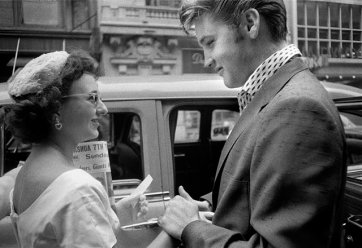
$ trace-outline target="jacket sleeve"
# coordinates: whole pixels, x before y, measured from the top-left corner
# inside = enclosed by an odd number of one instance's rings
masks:
[[[285,248],[304,247],[330,247],[332,230],[334,229],[338,202],[341,201],[345,170],[343,157],[344,143],[343,129],[336,111],[331,105],[308,98],[295,98],[285,99],[266,107],[263,111],[261,119],[255,124],[259,128],[255,143],[250,170],[250,235],[245,235],[214,225],[197,221],[191,223],[183,230],[182,239],[186,247],[246,247],[250,248],[265,247],[281,247]]]

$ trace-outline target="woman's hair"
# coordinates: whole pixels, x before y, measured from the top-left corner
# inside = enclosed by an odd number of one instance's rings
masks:
[[[220,21],[231,27],[238,27],[241,23],[241,16],[247,9],[255,8],[264,19],[274,41],[281,41],[286,39],[287,32],[286,17],[286,12],[283,0],[185,0],[179,12],[179,18],[185,32],[188,34],[196,19],[206,14],[211,15],[215,20]]]
[[[73,82],[81,78],[84,73],[88,73],[97,77],[99,72],[98,69],[98,64],[87,52],[80,50],[75,50],[70,52],[64,63],[60,65],[58,71],[54,72],[57,76],[52,75],[46,76],[48,73],[42,73],[42,70],[47,71],[46,66],[40,70],[40,74],[45,74],[41,78],[44,82],[44,86],[35,92],[17,96],[11,95],[15,103],[6,107],[6,111],[5,121],[9,129],[12,133],[14,137],[25,143],[39,143],[48,140],[53,127],[53,118],[54,114],[58,113],[61,106],[64,100],[62,97],[68,95]],[[21,82],[27,84],[26,79]]]

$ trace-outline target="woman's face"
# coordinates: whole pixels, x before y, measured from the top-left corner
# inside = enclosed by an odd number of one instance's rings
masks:
[[[108,110],[104,104],[99,98],[98,85],[93,75],[89,74],[84,74],[81,78],[73,82],[68,95],[60,111],[60,120],[63,126],[62,130],[66,139],[70,139],[77,143],[91,139],[97,138],[99,134],[98,130],[99,124],[99,118],[103,115],[107,114]],[[96,96],[98,96],[98,102]]]

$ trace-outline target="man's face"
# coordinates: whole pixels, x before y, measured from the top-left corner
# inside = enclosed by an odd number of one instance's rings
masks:
[[[236,33],[236,29],[233,29],[225,24],[217,21],[209,15],[205,14],[197,19],[195,23],[196,38],[204,50],[205,62],[205,66],[212,66],[215,71],[224,78],[224,83],[227,87],[232,88],[241,87],[246,81],[253,71],[251,68],[251,62],[253,58],[253,53],[251,43],[249,38],[244,38],[248,35],[243,34],[242,28],[240,35],[242,36],[237,38]]]

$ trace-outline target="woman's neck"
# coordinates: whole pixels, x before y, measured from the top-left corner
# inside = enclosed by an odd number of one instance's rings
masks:
[[[54,159],[61,160],[63,161],[65,165],[69,166],[73,166],[73,152],[75,148],[75,147],[71,146],[67,147],[66,145],[58,144],[54,142],[45,142],[47,143],[38,144],[34,144],[32,147],[32,152],[34,155],[37,154],[37,156],[41,155],[54,157]]]

